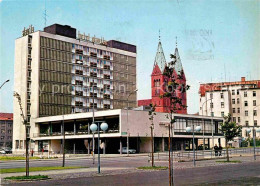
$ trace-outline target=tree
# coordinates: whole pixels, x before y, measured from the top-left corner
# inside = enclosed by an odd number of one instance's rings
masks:
[[[187,91],[190,87],[190,86],[185,84],[182,80],[184,80],[185,76],[183,70],[179,71],[181,72],[176,72],[174,67],[177,61],[179,60],[177,60],[175,55],[171,54],[170,57],[172,60],[165,68],[163,73],[166,78],[164,80],[165,85],[164,88],[165,88],[164,93],[161,97],[162,98],[167,98],[169,102],[168,109],[169,114],[166,115],[166,118],[170,120],[170,125],[168,126],[169,132],[168,142],[169,158],[169,186],[174,185],[173,180],[173,162],[172,141],[172,137],[171,139],[172,133],[173,125],[175,122],[174,116],[173,114],[179,112],[177,111],[187,107],[186,105],[183,105],[182,99],[183,98],[179,97],[180,93],[183,93]]]
[[[225,139],[226,147],[227,157],[227,161],[229,161],[228,144],[228,142],[233,140],[236,137],[241,135],[242,128],[243,127],[236,124],[236,123],[231,121],[231,116],[229,113],[227,117],[226,115],[224,118],[224,123],[219,124],[221,125],[220,131],[222,131],[224,135]]]
[[[148,113],[149,117],[150,115],[149,119],[151,122],[151,128],[150,126],[151,130],[151,138],[152,154],[152,167],[154,167],[154,148],[153,133],[154,125],[153,121],[155,114],[156,116],[155,109],[156,105],[154,105],[151,103],[150,105],[151,109]]]

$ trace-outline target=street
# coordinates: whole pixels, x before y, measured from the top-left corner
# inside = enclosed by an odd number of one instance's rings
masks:
[[[213,183],[219,181],[225,181],[229,179],[240,178],[247,177],[255,177],[260,175],[260,162],[255,163],[251,162],[249,163],[243,163],[243,167],[241,164],[237,164],[225,166],[204,167],[181,169],[176,169],[174,175],[175,185],[191,185],[205,183]],[[125,174],[115,175],[105,175],[103,176],[74,178],[58,180],[51,180],[35,182],[31,182],[30,185],[73,185],[71,184],[78,185],[134,185],[168,185],[168,171],[166,170],[164,171],[146,171],[142,172]],[[21,183],[18,185],[28,185],[28,183]],[[16,185],[16,183],[10,185]]]
[[[168,170],[156,171],[138,170],[137,167],[144,166],[149,166],[148,157],[146,156],[132,156],[128,157],[121,157],[101,158],[101,174],[97,175],[97,157],[94,166],[91,158],[82,158],[66,159],[66,166],[75,166],[90,167],[86,169],[81,169],[57,171],[51,171],[41,172],[40,174],[49,175],[50,180],[31,182],[29,184],[32,185],[69,185],[73,184],[80,185],[156,185],[168,185]],[[256,179],[260,179],[260,163],[259,158],[254,162],[252,157],[233,157],[232,160],[241,160],[242,163],[233,164],[221,163],[216,163],[216,160],[197,161],[195,169],[192,162],[174,162],[174,175],[175,185],[192,185],[220,182],[232,179],[259,177]],[[30,162],[30,166],[60,166],[62,161],[61,159],[56,159],[54,160],[35,160]],[[24,167],[24,162],[13,162],[5,162],[0,163],[1,168]],[[155,166],[167,166],[168,162],[166,161],[157,161],[155,161]],[[10,185],[29,185],[28,182],[15,182]],[[40,173],[35,172],[31,172],[31,176]],[[18,174],[23,175],[23,172]]]

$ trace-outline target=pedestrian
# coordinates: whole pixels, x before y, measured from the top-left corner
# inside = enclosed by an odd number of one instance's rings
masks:
[[[219,156],[222,156],[222,149],[223,149],[221,145],[219,145]]]
[[[32,148],[31,153],[31,157],[33,157],[34,152]]]
[[[216,143],[214,147],[215,155],[216,156],[218,156],[218,147]]]

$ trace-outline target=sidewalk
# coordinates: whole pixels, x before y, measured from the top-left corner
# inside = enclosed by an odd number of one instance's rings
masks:
[[[80,173],[93,172],[97,172],[97,168],[95,167],[91,168],[86,168],[70,169],[58,170],[42,171],[38,171],[30,172],[30,175],[40,175],[38,174],[45,175],[56,175],[67,174]],[[108,171],[125,170],[130,168],[114,167],[104,167],[103,166],[102,171]],[[13,176],[21,176],[25,174],[25,172],[20,172],[18,173],[8,173],[0,174],[1,176],[1,178]]]

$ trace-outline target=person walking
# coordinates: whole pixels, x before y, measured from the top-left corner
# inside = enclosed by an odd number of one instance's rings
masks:
[[[222,149],[223,149],[221,145],[219,145],[219,150],[218,148],[219,152],[219,156],[222,156]]]
[[[218,156],[218,147],[216,143],[214,147],[215,155],[216,156]]]

